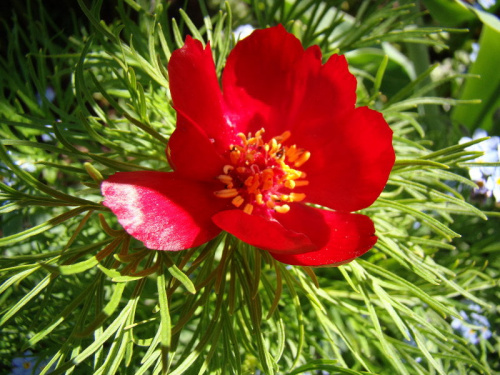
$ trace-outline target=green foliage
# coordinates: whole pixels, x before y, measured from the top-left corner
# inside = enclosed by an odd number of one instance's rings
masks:
[[[494,118],[496,113],[500,108],[500,79],[496,68],[500,62],[500,20],[494,19],[498,23],[497,30],[487,25],[484,26],[479,43],[480,49],[476,60],[472,66],[470,72],[477,75],[474,79],[469,79],[464,86],[461,97],[465,99],[481,99],[480,105],[472,106],[460,106],[455,109],[453,115],[453,119],[460,124],[466,126],[472,130],[479,128],[492,131],[494,127],[499,128],[498,124],[495,124]]]
[[[409,60],[393,47],[411,43],[445,46],[431,35],[440,35],[444,28],[415,26],[416,13],[405,3],[358,1],[351,10],[342,9],[343,1],[248,1],[250,17],[261,27],[282,22],[308,45],[319,44],[326,55],[347,52],[359,80],[358,103],[380,109],[393,129],[397,161],[383,195],[364,212],[375,221],[379,242],[365,257],[338,268],[285,267],[265,253],[224,234],[201,247],[174,253],[151,251],[125,233],[111,213],[100,203],[99,182],[116,171],[169,170],[164,150],[175,125],[175,112],[171,105],[166,65],[172,50],[181,46],[186,32],[211,44],[219,74],[234,42],[232,10],[245,4],[222,4],[214,10],[200,0],[200,26],[183,10],[177,19],[169,19],[164,2],[118,1],[113,22],[100,21],[101,1],[78,1],[89,26],[62,34],[41,4],[27,11],[35,21],[25,30],[14,20],[9,32],[9,50],[0,60],[0,156],[3,181],[0,185],[3,255],[0,259],[1,344],[2,366],[7,367],[11,358],[28,348],[51,360],[43,373],[146,374],[250,374],[259,370],[266,374],[298,374],[317,370],[350,374],[461,374],[492,373],[499,360],[492,361],[493,340],[472,346],[449,326],[468,299],[492,313],[499,298],[490,291],[498,284],[498,260],[485,261],[500,249],[498,235],[473,244],[457,237],[473,223],[477,229],[488,215],[467,202],[457,186],[474,187],[473,183],[455,171],[478,154],[464,150],[470,143],[432,150],[417,110],[423,105],[448,106],[460,101],[435,96],[433,90],[444,81],[430,81],[433,65],[419,75],[404,66]],[[53,102],[43,94],[49,87],[56,93]],[[384,88],[396,75],[401,85]]]

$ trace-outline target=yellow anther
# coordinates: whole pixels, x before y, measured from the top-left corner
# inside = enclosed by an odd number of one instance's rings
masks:
[[[305,186],[309,185],[309,181],[307,180],[301,180],[299,181],[295,181],[295,187]]]
[[[292,201],[289,195],[282,194],[280,197],[280,200],[284,202],[290,202]]]
[[[285,213],[289,212],[290,208],[290,206],[286,205],[276,206],[275,205],[274,210],[279,213]]]
[[[264,201],[263,200],[263,195],[259,193],[255,195],[255,199],[258,205],[263,205]]]
[[[259,130],[255,133],[255,137],[253,138],[252,138],[258,146],[262,146],[264,143],[264,141],[262,139],[262,134],[264,134],[265,130],[264,128],[260,128],[260,130]]]
[[[223,183],[227,184],[232,182],[233,178],[230,176],[226,174],[222,175],[219,175],[217,178]]]
[[[274,138],[269,142],[271,142],[270,147],[269,153],[272,155],[273,155],[279,150],[280,146],[277,142],[275,138]]]
[[[298,159],[298,160],[295,161],[294,165],[295,167],[299,167],[301,166],[310,158],[311,154],[310,152],[306,151],[302,153]]]
[[[287,130],[279,136],[275,137],[274,137],[278,143],[283,143],[291,136],[291,132]]]
[[[301,193],[291,193],[289,194],[291,201],[298,202],[299,202],[305,199],[306,195],[307,194]]]
[[[245,144],[246,146],[247,142],[247,136],[246,138],[245,134],[241,133],[238,133],[237,136],[242,140],[243,144]]]
[[[298,179],[302,177],[302,172],[298,171],[299,170],[292,169],[288,167],[285,171],[286,173],[286,179],[290,180],[294,180]]]
[[[239,207],[243,204],[244,200],[244,198],[239,195],[237,195],[237,196],[233,198],[231,202],[234,206]]]
[[[294,162],[299,156],[299,152],[297,149],[296,145],[291,145],[286,152],[286,156],[287,156],[289,162]]]
[[[225,189],[217,191],[214,192],[214,193],[217,197],[224,198],[230,198],[234,197],[238,195],[238,190],[233,188],[229,189]]]
[[[230,162],[222,168],[224,173],[216,177],[226,188],[213,193],[218,197],[231,199],[231,204],[248,214],[252,214],[256,205],[260,209],[266,208],[281,213],[287,213],[291,207],[286,203],[303,201],[307,196],[303,193],[293,193],[287,194],[284,190],[290,191],[295,188],[308,185],[309,181],[305,180],[306,174],[298,169],[311,157],[311,153],[294,145],[288,146],[283,144],[291,137],[290,131],[285,131],[280,135],[271,138],[265,143],[263,137],[264,129],[262,128],[255,133],[237,134],[242,143],[230,146],[228,158]]]
[[[244,212],[248,214],[251,214],[253,210],[253,205],[248,203],[247,203],[244,208],[243,211]]]
[[[236,164],[238,163],[240,159],[241,153],[238,149],[234,148],[230,153],[230,159],[232,164]]]
[[[260,180],[259,175],[255,175],[252,182],[251,186],[249,186],[248,191],[250,194],[255,193],[258,188],[260,184]]]
[[[234,170],[234,167],[230,165],[225,165],[223,168],[224,175],[225,173],[226,175],[230,172],[228,171]]]

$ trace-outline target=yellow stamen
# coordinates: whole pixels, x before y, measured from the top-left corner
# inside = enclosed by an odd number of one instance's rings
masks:
[[[230,153],[230,159],[232,164],[237,164],[240,159],[241,153],[239,150],[235,149],[233,149]]]
[[[224,175],[225,173],[226,175],[230,172],[228,171],[234,170],[234,167],[230,165],[225,165],[223,168]]]
[[[253,210],[253,205],[248,203],[247,203],[244,208],[243,211],[244,212],[248,214],[251,214]]]
[[[310,152],[306,151],[300,155],[300,156],[297,161],[295,161],[294,165],[295,167],[299,167],[301,166],[310,158],[311,154]]]
[[[291,136],[291,132],[289,131],[285,131],[285,132],[280,135],[281,136],[274,137],[278,143],[283,143]]]
[[[290,162],[294,162],[298,158],[300,153],[297,149],[296,145],[291,145],[286,152],[286,155],[289,161]]]
[[[268,190],[272,187],[274,183],[273,182],[274,173],[271,169],[267,168],[262,173],[263,178],[262,185],[262,190]]]
[[[301,193],[290,193],[290,195],[291,201],[298,202],[299,202],[305,199],[306,195],[307,194]]]
[[[288,195],[283,194],[279,197],[280,199],[279,198],[280,201],[289,202],[290,200],[290,196]]]
[[[250,194],[255,193],[258,188],[260,184],[260,180],[259,175],[255,175],[252,182],[251,186],[249,186],[248,191]]]
[[[238,190],[233,188],[229,189],[225,189],[217,191],[214,192],[214,193],[217,197],[224,198],[230,198],[234,197],[238,195]]]
[[[264,201],[263,200],[263,195],[259,193],[255,195],[255,198],[258,205],[263,205]]]
[[[300,178],[303,178],[302,173],[302,172],[293,169],[289,169],[285,172],[287,172],[287,176],[286,178],[290,180],[296,180]]]
[[[301,180],[299,181],[295,181],[295,187],[305,186],[309,185],[309,181],[307,180]]]
[[[234,206],[239,207],[241,206],[244,201],[244,198],[239,195],[237,195],[237,196],[233,198],[231,202]]]
[[[275,138],[274,138],[272,139],[271,140],[270,154],[272,155],[274,154],[279,150],[280,146],[279,148],[280,145],[277,142]]]
[[[289,212],[290,208],[290,206],[289,206],[285,204],[285,205],[278,206],[274,207],[274,210],[279,213],[285,213]]]
[[[262,127],[253,135],[240,133],[236,136],[240,137],[241,143],[230,146],[228,158],[229,163],[223,167],[224,174],[217,176],[218,180],[225,185],[225,189],[214,192],[215,196],[223,198],[231,198],[231,204],[248,214],[252,214],[256,205],[261,210],[262,208],[273,209],[279,213],[286,213],[291,209],[287,202],[300,202],[306,198],[305,193],[284,193],[284,188],[291,190],[295,188],[308,185],[310,181],[304,180],[307,174],[297,169],[310,159],[311,153],[295,145],[287,146],[283,144],[292,136],[289,130],[264,142],[263,135],[265,131]]]
[[[237,136],[242,140],[243,144],[247,144],[247,136],[246,138],[245,134],[241,133],[238,133]]]
[[[263,129],[262,127],[260,130],[256,132],[255,137],[256,140],[258,145],[263,145],[262,135],[265,131],[264,127]]]
[[[233,178],[230,176],[226,174],[224,175],[219,175],[217,178],[223,183],[227,184],[232,182]]]

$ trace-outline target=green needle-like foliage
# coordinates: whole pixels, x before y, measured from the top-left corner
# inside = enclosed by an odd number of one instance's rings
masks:
[[[446,46],[438,37],[444,28],[416,26],[415,19],[421,15],[404,2],[360,1],[354,14],[343,9],[343,1],[255,1],[212,4],[198,2],[202,22],[198,26],[184,9],[172,20],[167,14],[169,2],[117,0],[113,22],[100,20],[103,1],[77,1],[86,18],[85,26],[61,31],[41,2],[26,2],[31,23],[24,29],[16,17],[5,26],[10,44],[0,60],[0,145],[2,256],[0,260],[0,341],[1,365],[7,367],[12,357],[29,349],[50,361],[42,374],[253,374],[299,374],[322,370],[332,374],[491,374],[495,365],[488,360],[493,345],[483,341],[480,347],[472,346],[449,326],[467,299],[488,310],[494,308],[483,294],[495,286],[498,275],[481,257],[481,248],[467,256],[454,245],[461,232],[455,218],[479,222],[488,216],[468,202],[456,186],[476,186],[456,171],[479,155],[464,148],[479,141],[433,150],[418,110],[423,105],[456,105],[455,99],[436,97],[433,90],[440,82],[428,80],[434,66],[395,89],[390,97],[381,93],[396,61],[384,54],[390,43],[401,46],[410,43]],[[170,171],[164,149],[175,127],[175,114],[170,98],[166,65],[172,51],[182,45],[186,33],[211,44],[219,74],[234,43],[233,27],[249,19],[261,27],[282,23],[307,45],[319,44],[325,55],[347,52],[359,81],[358,103],[380,109],[393,129],[397,160],[386,188],[374,205],[362,211],[374,220],[379,240],[374,249],[358,260],[337,268],[287,267],[226,233],[198,248],[177,252],[154,252],[128,235],[101,201],[99,182],[116,171],[155,170]],[[369,55],[375,49],[385,56],[374,70]],[[491,253],[499,250],[498,243],[489,243]],[[242,8],[247,11],[244,19],[236,15]],[[49,89],[55,93],[53,101],[45,93]]]

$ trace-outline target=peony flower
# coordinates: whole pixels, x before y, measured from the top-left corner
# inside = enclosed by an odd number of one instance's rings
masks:
[[[344,56],[332,55],[324,65],[319,47],[313,46],[305,50],[299,40],[280,26],[255,31],[236,45],[228,57],[220,88],[210,47],[188,36],[183,47],[173,52],[168,65],[171,95],[177,115],[177,126],[168,143],[167,156],[174,172],[118,172],[102,183],[104,205],[110,208],[126,231],[151,249],[177,251],[200,245],[214,238],[223,230],[251,245],[269,252],[278,261],[293,265],[320,266],[343,264],[365,253],[377,242],[373,222],[366,216],[352,212],[368,207],[375,201],[385,186],[395,158],[392,142],[392,132],[380,113],[365,107],[356,108],[356,79],[349,71]]]

